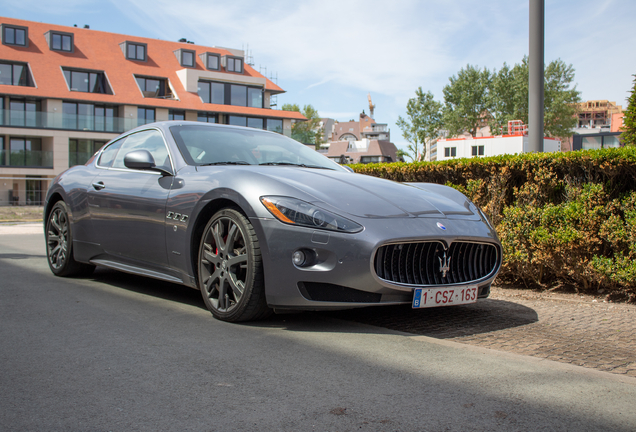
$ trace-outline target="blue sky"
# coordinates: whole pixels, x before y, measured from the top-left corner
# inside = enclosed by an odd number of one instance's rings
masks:
[[[343,121],[356,118],[363,109],[368,113],[367,93],[371,93],[374,104],[376,121],[389,124],[392,140],[399,148],[406,145],[395,123],[399,115],[404,116],[406,103],[419,85],[443,101],[442,90],[449,78],[467,64],[498,70],[506,62],[511,65],[520,62],[528,52],[528,0],[395,0],[391,2],[375,0],[236,0],[232,1],[204,0],[181,1],[167,0],[19,0],[0,0],[0,15],[69,26],[89,24],[92,29],[175,41],[183,37],[202,45],[241,48],[249,46],[256,68],[278,76],[278,84],[288,92],[278,97],[279,106],[285,103],[312,104],[321,115]],[[636,0],[546,0],[545,62],[560,58],[575,67],[577,87],[585,99],[609,99],[625,106],[636,71],[636,32],[634,28]]]

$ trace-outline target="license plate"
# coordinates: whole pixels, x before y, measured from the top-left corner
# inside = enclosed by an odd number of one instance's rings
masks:
[[[477,300],[478,290],[477,286],[467,286],[463,287],[428,288],[415,288],[412,306],[414,308],[424,308],[446,306],[466,304],[475,303]]]

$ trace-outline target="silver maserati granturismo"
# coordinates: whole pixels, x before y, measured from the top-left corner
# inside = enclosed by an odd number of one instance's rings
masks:
[[[260,320],[275,311],[333,309],[403,304],[418,308],[467,304],[489,296],[490,286],[501,266],[502,250],[495,231],[485,214],[455,188],[425,183],[401,183],[353,173],[310,148],[280,134],[254,129],[194,122],[173,121],[150,124],[131,130],[108,143],[84,165],[72,167],[53,180],[45,201],[44,216],[48,263],[53,274],[60,276],[90,274],[96,265],[181,284],[201,291],[206,306],[216,318],[227,321]]]

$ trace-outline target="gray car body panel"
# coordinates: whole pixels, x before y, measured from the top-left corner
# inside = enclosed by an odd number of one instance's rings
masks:
[[[125,135],[148,129],[161,131],[170,152],[173,176],[146,171],[98,168],[96,164],[99,153],[83,166],[72,167],[54,180],[47,194],[46,214],[57,199],[63,199],[70,208],[76,260],[109,266],[120,270],[178,282],[196,289],[197,229],[209,219],[208,206],[231,206],[240,209],[250,220],[258,237],[263,259],[267,305],[280,309],[312,309],[353,307],[411,302],[414,286],[391,283],[377,278],[373,268],[373,260],[378,247],[389,243],[439,240],[448,244],[460,240],[495,244],[499,254],[497,271],[501,262],[501,248],[495,232],[483,215],[464,195],[446,186],[421,183],[404,184],[349,172],[342,168],[331,170],[281,166],[193,166],[187,164],[169,130],[170,126],[189,122],[160,122],[131,130]],[[359,233],[344,233],[284,224],[273,217],[260,201],[262,196],[280,196],[297,198],[349,219],[365,227]],[[313,301],[304,297],[297,286],[299,282],[328,283],[382,295],[380,303],[357,303]],[[291,255],[300,248],[313,250],[319,258],[317,264],[307,268],[298,268],[292,263]],[[486,279],[477,282],[480,287],[488,287],[496,275],[496,271]],[[96,190],[92,184],[97,181],[104,181],[104,190]],[[446,227],[443,231],[437,227],[438,221]],[[232,127],[213,125],[209,127]]]

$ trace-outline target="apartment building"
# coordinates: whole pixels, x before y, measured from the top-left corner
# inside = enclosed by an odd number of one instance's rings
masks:
[[[175,42],[97,31],[86,28],[69,27],[0,17],[0,205],[19,204],[41,204],[51,179],[71,166],[84,163],[109,140],[132,128],[156,121],[179,120],[210,122],[259,128],[291,135],[291,122],[307,120],[299,113],[272,109],[271,99],[285,91],[247,64],[243,50],[196,45],[183,39]]]

